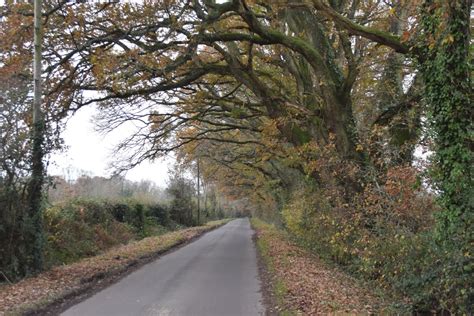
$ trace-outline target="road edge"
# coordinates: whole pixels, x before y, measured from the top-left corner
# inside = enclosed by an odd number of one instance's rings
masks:
[[[259,238],[258,233],[253,221],[250,218],[250,224],[253,231],[252,240],[256,249],[258,270],[261,287],[262,300],[262,304],[265,310],[264,315],[267,316],[272,316],[279,315],[278,308],[277,299],[275,294],[274,285],[275,279],[273,275],[269,269],[268,263],[264,257],[263,250],[259,242]]]

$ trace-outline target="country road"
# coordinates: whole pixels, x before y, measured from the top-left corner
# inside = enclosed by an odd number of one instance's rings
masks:
[[[65,311],[62,315],[105,315],[181,315],[232,316],[243,315],[248,316],[264,314],[256,257],[256,252],[252,239],[253,232],[247,219],[237,219],[222,227],[208,233],[194,242],[166,255],[134,272],[113,285]]]

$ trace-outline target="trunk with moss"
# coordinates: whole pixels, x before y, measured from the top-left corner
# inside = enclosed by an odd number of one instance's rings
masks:
[[[42,192],[44,180],[44,169],[43,160],[44,154],[43,150],[45,130],[45,120],[41,108],[41,99],[42,94],[41,85],[41,15],[42,0],[35,0],[34,5],[34,91],[33,114],[32,141],[32,156],[31,163],[32,173],[30,182],[28,186],[27,212],[24,220],[23,237],[24,246],[26,250],[26,256],[24,264],[25,274],[35,273],[43,269],[43,246],[44,242],[42,216]]]

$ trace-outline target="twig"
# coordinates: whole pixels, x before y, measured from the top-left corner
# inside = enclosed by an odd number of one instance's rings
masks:
[[[0,270],[0,274],[2,274],[2,275],[7,281],[11,286],[13,284],[3,272],[3,271]]]

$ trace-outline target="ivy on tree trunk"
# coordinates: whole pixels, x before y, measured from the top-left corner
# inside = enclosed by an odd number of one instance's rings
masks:
[[[32,173],[30,182],[28,188],[28,208],[25,220],[24,233],[24,246],[26,250],[26,262],[24,262],[24,267],[26,274],[37,272],[43,270],[43,247],[44,241],[42,215],[42,189],[44,181],[44,171],[43,158],[44,154],[43,147],[45,131],[45,123],[44,116],[41,109],[41,98],[42,94],[41,83],[41,13],[42,0],[35,0],[34,5],[34,91],[33,114],[32,145],[32,156],[31,163]]]
[[[425,34],[423,46],[424,52],[421,68],[425,83],[425,97],[430,115],[431,129],[436,148],[434,156],[435,162],[434,176],[444,209],[438,216],[439,223],[438,227],[439,237],[453,245],[458,245],[465,247],[473,241],[473,200],[473,144],[472,140],[473,132],[472,125],[473,119],[471,77],[470,79],[471,68],[469,52],[470,35],[469,30],[471,0],[449,1],[443,4],[438,1],[431,0],[424,3],[422,23]]]

